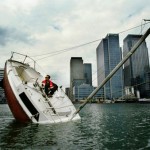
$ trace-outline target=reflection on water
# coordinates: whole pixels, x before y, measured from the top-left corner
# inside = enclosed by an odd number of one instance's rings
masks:
[[[124,150],[131,149],[135,150],[139,149],[141,150],[150,149],[150,108],[149,110],[150,105],[132,104],[89,104],[84,107],[80,114],[82,119],[80,122],[71,122],[59,124],[54,124],[40,125],[31,123],[25,124],[19,123],[14,120],[9,110],[6,105],[0,105],[0,149],[37,149],[54,149],[65,150],[67,149],[72,150],[83,149],[81,150],[92,149],[96,150],[102,149],[115,150],[119,149]]]

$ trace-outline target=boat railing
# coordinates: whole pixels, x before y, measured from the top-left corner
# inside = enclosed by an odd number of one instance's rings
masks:
[[[22,54],[17,52],[12,52],[11,58],[9,59],[14,60],[15,55],[19,55],[24,57],[24,59],[23,59],[19,57],[18,59],[21,59],[21,62],[24,63],[25,63],[26,59],[28,58],[34,62],[34,66],[36,62],[36,61],[27,55]],[[16,56],[16,58],[17,58],[17,57]],[[16,60],[16,59],[15,58],[15,60]],[[35,68],[34,67],[34,69],[35,69]]]
[[[19,62],[28,66],[29,66],[38,72],[41,73],[43,72],[42,68],[40,67],[34,59],[27,55],[16,52],[12,52],[10,60],[18,61]]]

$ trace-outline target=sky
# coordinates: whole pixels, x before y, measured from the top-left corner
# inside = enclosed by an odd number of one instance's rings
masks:
[[[120,46],[122,47],[124,38],[129,34],[143,34],[150,26],[150,21],[144,21],[144,19],[150,20],[150,0],[135,0],[137,1],[125,0],[85,0],[80,1],[78,0],[0,0],[0,68],[4,68],[5,61],[11,57],[11,52],[14,51],[27,55],[33,58],[40,66],[45,74],[50,74],[53,81],[59,85],[65,87],[69,87],[70,83],[70,61],[71,57],[82,57],[84,63],[92,63],[93,86],[97,86],[97,74],[96,53],[96,49],[101,40],[109,33],[119,34],[120,42]],[[146,41],[149,51],[150,49],[150,38],[148,37]]]

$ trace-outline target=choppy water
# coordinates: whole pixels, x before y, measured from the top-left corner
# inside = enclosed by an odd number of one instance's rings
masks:
[[[0,149],[17,149],[21,150],[23,149],[28,150],[32,149],[39,150],[149,150],[150,148],[150,104],[87,104],[80,113],[82,120],[79,122],[71,122],[60,124],[38,125],[31,123],[27,124],[23,124],[16,122],[11,114],[7,105],[0,105]]]

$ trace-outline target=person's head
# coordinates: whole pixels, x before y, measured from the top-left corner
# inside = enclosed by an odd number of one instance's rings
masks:
[[[47,80],[51,79],[50,78],[50,75],[46,75],[45,78]]]

